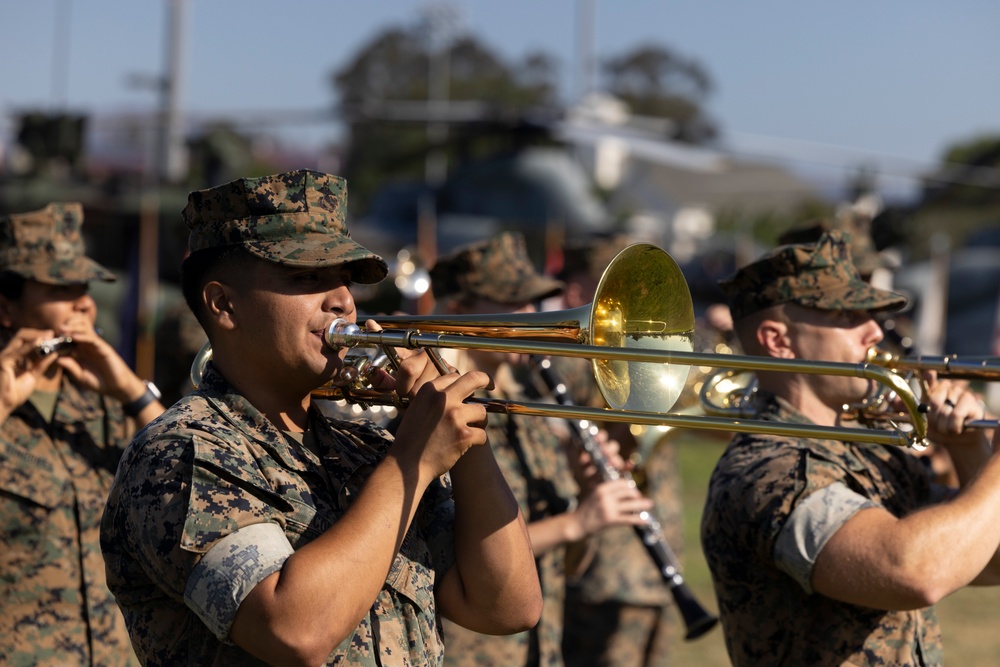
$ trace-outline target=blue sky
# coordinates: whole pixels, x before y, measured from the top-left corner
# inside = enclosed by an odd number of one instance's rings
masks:
[[[949,143],[1000,131],[1000,38],[1000,3],[978,0],[959,3],[843,0],[823,3],[765,0],[593,0],[596,29],[593,37],[597,58],[619,54],[641,43],[660,42],[704,63],[717,86],[707,105],[729,144],[747,153],[790,155],[803,164],[854,164],[877,161],[888,171],[917,169],[935,162]],[[321,108],[334,102],[327,77],[385,25],[412,23],[428,3],[422,0],[188,0],[184,95],[185,107],[200,113]],[[0,117],[27,107],[67,106],[92,112],[153,108],[154,93],[127,85],[129,74],[156,74],[164,69],[166,0],[0,0]],[[569,0],[453,0],[462,25],[510,59],[541,48],[559,57],[566,97],[577,91],[578,2]],[[63,85],[57,83],[56,9],[68,9],[72,19],[64,45],[69,63]],[[287,132],[294,141],[321,141],[336,135],[335,126],[320,125]]]

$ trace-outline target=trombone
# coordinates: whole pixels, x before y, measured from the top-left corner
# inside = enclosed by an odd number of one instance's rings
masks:
[[[679,266],[665,251],[649,243],[637,243],[624,248],[605,269],[591,305],[569,310],[521,314],[483,315],[390,316],[376,318],[383,331],[365,331],[347,320],[334,320],[325,333],[325,342],[332,348],[374,348],[392,364],[396,363],[394,348],[427,349],[433,360],[438,349],[458,349],[588,358],[598,386],[609,407],[605,408],[505,401],[473,398],[469,401],[484,404],[488,412],[713,430],[756,433],[920,447],[926,436],[926,421],[914,392],[899,375],[873,363],[847,364],[693,352],[694,313],[690,292]],[[669,413],[684,387],[691,365],[718,367],[723,359],[727,368],[862,377],[886,386],[900,396],[910,415],[909,428],[874,429],[779,423],[765,420]],[[405,405],[393,392],[381,392],[363,387],[365,375],[345,365],[346,377],[336,377],[313,394],[370,405]],[[198,387],[204,363],[211,353],[203,348],[192,367],[192,383]]]
[[[957,379],[990,381],[1000,379],[1000,357],[990,357],[965,359],[955,356],[899,356],[874,346],[868,351],[866,361],[901,375],[909,385],[914,373],[934,371],[941,377]],[[710,373],[705,377],[699,392],[699,401],[705,414],[720,417],[740,418],[753,415],[752,399],[757,389],[756,377],[752,373],[731,368],[721,368]],[[909,413],[891,410],[891,394],[884,385],[861,403],[843,406],[843,414],[850,419],[869,426],[877,426],[889,423],[907,423],[910,419]],[[970,419],[964,425],[966,429],[988,429],[997,428],[999,420],[986,418],[984,409],[984,418]],[[922,397],[927,393],[926,381],[917,381]]]

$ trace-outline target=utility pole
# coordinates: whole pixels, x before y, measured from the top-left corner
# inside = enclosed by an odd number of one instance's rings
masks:
[[[72,20],[71,15],[71,0],[61,0],[56,7],[55,26],[53,46],[53,57],[51,99],[56,111],[61,112],[65,111],[68,100],[68,85],[70,61],[70,47]]]
[[[140,377],[153,378],[155,370],[155,327],[159,303],[159,234],[160,191],[161,185],[180,182],[187,174],[187,160],[182,109],[182,85],[187,5],[187,0],[167,0],[167,25],[165,59],[165,71],[160,80],[160,120],[157,133],[154,173],[145,177],[140,202],[138,244],[136,268],[136,325],[135,368]]]
[[[431,266],[437,260],[437,233],[436,196],[434,192],[447,178],[447,153],[444,145],[448,136],[447,112],[450,90],[450,51],[453,35],[458,19],[458,13],[454,6],[445,1],[435,1],[426,5],[421,11],[427,40],[428,65],[427,126],[428,151],[425,160],[425,181],[430,189],[421,199],[418,205],[417,234],[417,254],[424,266]],[[433,306],[433,298],[429,290],[418,297],[417,310],[421,315],[430,312]]]
[[[447,2],[433,2],[423,7],[422,16],[427,38],[428,64],[428,114],[427,137],[431,148],[428,152],[425,164],[425,181],[432,186],[437,186],[444,182],[447,175],[447,155],[443,146],[448,136],[448,125],[446,120],[441,120],[447,113],[450,90],[450,49],[458,18],[458,13],[455,7]]]
[[[575,94],[577,102],[596,89],[596,74],[595,39],[596,28],[595,13],[595,0],[577,0],[577,15],[576,76]]]
[[[160,181],[170,183],[178,182],[186,175],[187,167],[182,108],[183,75],[187,6],[189,0],[167,0],[166,70],[162,82],[161,103],[162,125],[160,129],[159,168]]]

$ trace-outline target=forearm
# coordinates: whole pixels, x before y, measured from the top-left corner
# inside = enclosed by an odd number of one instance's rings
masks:
[[[473,630],[494,634],[517,632],[533,626],[540,612],[541,596],[532,549],[527,529],[516,502],[487,445],[470,449],[450,471],[456,510],[455,535],[455,565],[444,577],[437,595],[442,614]]]
[[[561,545],[581,540],[586,536],[585,531],[575,511],[570,511],[535,521],[528,524],[528,531],[536,555],[544,554]]]
[[[862,510],[841,527],[830,539],[818,556],[813,573],[814,588],[825,595],[856,604],[882,609],[907,609],[927,606],[977,579],[994,557],[1000,544],[1000,524],[997,520],[997,510],[1000,506],[1000,457],[994,456],[983,467],[978,477],[953,499],[898,519],[883,509]]]
[[[964,446],[948,448],[948,453],[961,487],[964,487],[974,479],[991,455],[990,443],[986,433],[980,431],[974,434],[974,441]],[[992,436],[992,432],[988,435]]]
[[[279,664],[294,656],[324,659],[343,638],[353,632],[379,593],[429,481],[421,477],[415,466],[408,465],[390,455],[375,469],[346,513],[322,535],[290,556],[281,571],[258,584],[239,608],[232,635],[237,643],[265,660]]]
[[[1000,523],[997,519],[1000,512],[1000,458],[993,457],[985,466],[975,481],[966,485],[963,491],[952,501],[934,506],[905,518],[901,522],[902,538],[899,542],[898,562],[916,585],[924,578],[925,600],[934,602],[975,580],[994,557],[1000,544]]]

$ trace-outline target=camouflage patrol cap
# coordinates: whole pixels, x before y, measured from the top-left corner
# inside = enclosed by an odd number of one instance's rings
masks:
[[[719,283],[726,294],[734,320],[742,318],[765,308],[784,303],[792,303],[823,310],[854,310],[885,311],[898,310],[906,304],[906,298],[902,295],[872,287],[862,279],[852,260],[849,246],[840,231],[823,232],[815,244],[796,244],[780,246],[756,261],[740,269],[730,278]]]
[[[327,267],[348,264],[352,280],[362,283],[377,283],[388,274],[385,260],[351,239],[346,223],[347,189],[344,178],[309,170],[299,170],[286,173],[254,178],[242,178],[223,185],[190,193],[186,207],[182,211],[183,219],[190,230],[189,247],[191,253],[210,248],[241,246],[254,255],[268,261],[295,267]]]
[[[559,294],[565,286],[562,282],[537,272],[528,255],[524,235],[514,232],[503,232],[489,239],[469,244],[438,260],[430,272],[433,292],[436,298],[455,296],[481,298],[508,305],[524,304]]]
[[[0,271],[8,271],[43,283],[61,285],[86,283],[93,280],[111,282],[117,279],[114,274],[86,255],[81,230],[83,219],[82,205],[78,203],[53,203],[40,210],[0,217]]]

